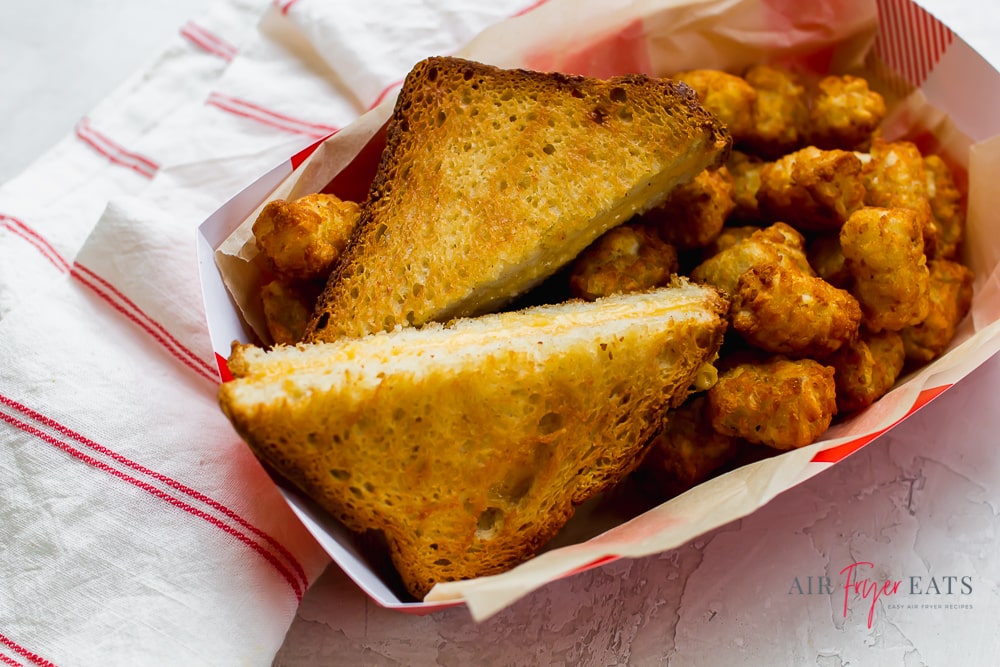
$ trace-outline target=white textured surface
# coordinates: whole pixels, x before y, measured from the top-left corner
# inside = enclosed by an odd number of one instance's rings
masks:
[[[206,6],[204,0],[147,0],[138,4],[117,0],[89,0],[82,2],[67,0],[38,0],[30,3],[0,2],[0,155],[0,184],[12,177],[73,129],[75,123],[129,75],[146,66],[161,52],[185,21]]]
[[[758,513],[658,557],[619,562],[549,585],[484,623],[474,624],[462,608],[419,618],[377,608],[334,567],[310,590],[274,664],[292,666],[343,664],[467,664],[888,665],[994,665],[1000,652],[996,621],[1000,607],[1000,450],[1000,415],[996,397],[1000,388],[1000,359],[995,359],[901,426],[841,464],[781,496]],[[72,128],[72,124],[128,74],[145,64],[202,4],[199,0],[160,0],[134,3],[106,0],[81,3],[47,1],[0,4],[0,182],[13,175]],[[925,3],[994,62],[1000,62],[1000,47],[995,42],[1000,10],[990,3],[933,1]],[[869,601],[851,592],[844,614],[844,568],[862,560],[874,565],[858,576],[902,582],[896,594],[880,597],[868,628]],[[821,577],[829,577],[830,592],[806,594]],[[914,583],[924,592],[933,578],[940,594],[910,592]]]

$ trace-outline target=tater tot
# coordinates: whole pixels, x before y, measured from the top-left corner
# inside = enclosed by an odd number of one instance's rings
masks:
[[[649,445],[648,452],[638,471],[650,492],[661,498],[669,498],[701,483],[743,459],[750,448],[762,449],[739,438],[721,434],[713,429],[706,415],[705,407],[708,400],[704,394],[698,394],[688,399],[684,404],[668,413],[666,424],[657,434]]]
[[[735,293],[740,276],[753,266],[769,264],[775,264],[799,270],[811,275],[813,271],[809,266],[804,249],[805,241],[801,234],[786,224],[780,222],[765,228],[756,230],[748,237],[715,255],[706,259],[691,271],[691,277],[695,282],[707,283],[719,288],[731,295]]]
[[[855,339],[861,319],[861,309],[855,298],[848,292],[835,287],[818,277],[772,264],[752,267],[741,275],[733,298],[731,316],[733,327],[751,344],[765,351],[797,357],[824,358]]]
[[[766,162],[760,159],[739,151],[733,150],[727,163],[727,168],[733,180],[732,196],[734,207],[728,220],[732,223],[758,223],[762,218],[756,196],[760,186],[760,173]]]
[[[784,221],[802,231],[837,231],[852,212],[864,205],[865,189],[861,177],[862,167],[861,160],[852,152],[837,150],[824,151],[814,147],[807,147],[798,151],[788,154],[765,166],[761,171],[757,200],[761,211],[767,219]]]
[[[867,150],[871,143],[873,134],[888,113],[883,96],[870,89],[865,79],[848,75],[839,76],[832,75],[821,78],[811,99],[807,139],[810,144],[822,149]]]
[[[717,382],[707,393],[709,418],[714,429],[722,434],[741,438],[781,450],[797,448],[813,443],[829,426],[836,413],[836,392],[833,368],[811,359],[792,360],[778,358],[759,364],[740,364],[722,374]]]
[[[573,264],[569,279],[570,292],[573,296],[591,301],[610,294],[637,291],[667,284],[678,269],[677,249],[661,240],[656,231],[643,225],[625,224],[608,231],[582,252]]]
[[[289,280],[305,281],[326,277],[345,248],[360,215],[360,207],[354,202],[342,200],[335,196],[326,194],[310,194],[294,201],[274,200],[265,205],[253,226],[257,247],[269,262],[271,270]]]
[[[727,127],[734,141],[741,141],[752,132],[754,124],[754,105],[757,95],[755,89],[743,78],[723,71],[710,69],[699,69],[677,73],[671,78],[684,82],[696,91],[703,106],[717,116]]]
[[[871,333],[863,329],[857,340],[839,350],[826,361],[835,369],[838,412],[846,414],[867,407],[883,395],[892,387],[903,368],[905,361],[903,341],[899,333],[887,330],[879,333]]]
[[[974,273],[964,265],[949,260],[929,260],[928,265],[930,274],[929,287],[929,311],[925,319],[918,324],[906,327],[901,332],[907,360],[925,364],[940,355],[947,347],[954,337],[958,325],[970,309],[973,292]]]
[[[261,299],[268,332],[274,344],[294,344],[301,340],[322,287],[322,283],[303,283],[291,284],[279,279],[264,284],[261,289]]]
[[[743,142],[748,150],[767,159],[772,159],[799,148],[802,142],[802,133],[808,122],[809,113],[807,89],[797,75],[784,68],[768,65],[757,65],[749,68],[744,74],[745,80],[753,87],[757,94],[754,106],[754,124],[750,136]]]
[[[934,257],[952,260],[957,256],[959,246],[964,238],[965,218],[964,202],[961,193],[956,184],[950,168],[938,155],[928,155],[924,159],[927,193],[939,234]]]
[[[929,311],[929,273],[923,250],[923,239],[916,213],[912,209],[865,207],[852,214],[840,232],[840,241],[846,265],[853,279],[852,292],[861,304],[864,322],[874,333],[885,329],[896,330],[924,321]]]
[[[760,230],[760,227],[749,225],[744,226],[724,227],[717,237],[709,244],[703,248],[703,258],[708,258],[730,248],[740,242],[748,238],[754,233]]]
[[[641,217],[643,223],[655,228],[663,240],[681,249],[699,248],[708,244],[720,233],[727,218],[735,206],[733,199],[733,181],[726,167],[708,169],[701,172],[691,181],[675,187],[664,203],[644,213]]]
[[[929,258],[935,258],[940,237],[940,231],[934,218],[927,190],[927,174],[924,167],[924,160],[918,148],[911,142],[902,141],[892,142],[876,139],[872,144],[868,158],[864,161],[861,176],[865,191],[864,203],[869,206],[888,208],[908,208],[915,212],[920,225],[924,243],[924,251]]]
[[[816,274],[834,286],[843,289],[850,290],[852,279],[846,264],[840,244],[839,235],[831,233],[817,236],[810,241],[807,246],[807,257]]]

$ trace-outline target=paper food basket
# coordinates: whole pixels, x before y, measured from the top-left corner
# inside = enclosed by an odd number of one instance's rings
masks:
[[[973,307],[946,354],[907,378],[869,409],[831,428],[818,443],[740,468],[703,484],[651,510],[606,529],[586,525],[586,515],[573,518],[585,539],[546,551],[504,574],[437,585],[421,603],[400,594],[339,523],[295,490],[277,480],[291,508],[339,566],[379,605],[416,614],[464,603],[476,619],[483,619],[544,584],[622,557],[639,557],[675,548],[700,535],[757,510],[780,494],[857,451],[952,386],[1000,349],[1000,188],[992,187],[1000,173],[1000,79],[1000,74],[953,32],[910,0],[831,0],[819,4],[776,0],[645,1],[551,0],[520,16],[488,28],[456,55],[497,65],[600,76],[637,72],[661,76],[696,67],[739,71],[759,62],[788,62],[820,72],[863,74],[887,99],[891,111],[882,128],[887,139],[912,139],[923,151],[941,154],[967,188],[968,224],[963,259],[975,272]],[[198,250],[209,328],[222,380],[230,379],[225,363],[232,340],[251,341],[260,316],[252,304],[256,278],[249,226],[265,201],[325,191],[358,201],[364,198],[384,140],[382,129],[392,110],[391,98],[346,128],[275,167],[206,220],[199,228]]]

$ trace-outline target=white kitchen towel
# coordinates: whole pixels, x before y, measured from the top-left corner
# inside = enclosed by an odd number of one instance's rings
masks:
[[[0,662],[7,665],[199,665],[270,664],[304,593],[329,560],[295,518],[263,471],[216,407],[217,378],[204,318],[195,249],[195,228],[205,217],[269,168],[343,126],[392,92],[415,61],[428,55],[454,52],[485,26],[539,5],[538,0],[503,0],[486,8],[456,1],[381,0],[354,4],[319,0],[225,0],[178,28],[177,38],[153,65],[133,77],[78,122],[73,132],[0,190]]]

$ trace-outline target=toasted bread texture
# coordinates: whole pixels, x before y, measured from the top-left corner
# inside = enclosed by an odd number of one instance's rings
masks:
[[[557,271],[605,231],[662,202],[674,186],[725,160],[732,140],[722,124],[700,105],[693,90],[678,82],[635,75],[602,80],[552,73],[502,69],[452,57],[435,57],[419,62],[406,78],[387,129],[387,143],[355,233],[342,260],[332,272],[304,338],[309,342],[323,341],[495,311]]]
[[[682,403],[694,385],[705,389],[715,378],[712,362],[722,341],[728,304],[716,289],[679,280],[672,286],[651,291],[532,308],[324,343],[264,348],[235,345],[229,363],[235,379],[220,387],[221,408],[256,454],[355,532],[380,531],[386,539],[392,560],[409,592],[421,599],[435,583],[499,573],[530,557],[564,525],[578,504],[619,481],[639,464],[648,442],[662,424],[667,410]]]

